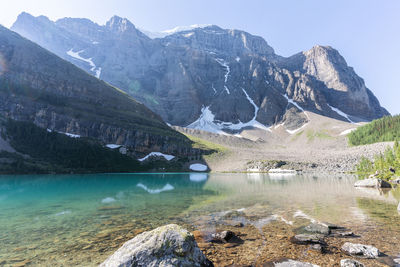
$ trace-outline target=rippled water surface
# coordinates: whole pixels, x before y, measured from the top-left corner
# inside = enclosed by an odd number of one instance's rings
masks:
[[[12,265],[20,262],[43,266],[62,265],[67,266],[74,265],[89,266],[98,264],[125,242],[139,233],[167,223],[177,223],[186,227],[190,230],[203,229],[211,231],[221,223],[227,223],[222,219],[230,212],[230,220],[252,225],[258,228],[273,221],[295,225],[298,219],[317,220],[357,227],[361,231],[368,231],[378,226],[388,230],[381,235],[399,236],[399,216],[396,209],[400,195],[397,189],[385,192],[374,189],[355,189],[353,176],[290,176],[259,174],[208,174],[192,173],[190,174],[124,174],[78,175],[14,176],[0,176],[0,265]]]

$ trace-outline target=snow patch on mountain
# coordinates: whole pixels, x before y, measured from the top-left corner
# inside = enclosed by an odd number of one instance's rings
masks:
[[[163,157],[167,160],[169,161],[173,159],[174,157],[175,159],[175,156],[161,153],[162,152],[152,152],[150,153],[146,156],[140,159],[137,160],[142,161],[143,161],[151,157],[155,156],[159,157]]]
[[[205,28],[211,26],[211,24],[192,24],[194,25],[184,26],[178,26],[172,29],[161,31],[163,32],[160,32],[165,34],[165,36],[184,31],[188,31],[193,30],[197,28]]]
[[[300,110],[305,114],[308,120],[310,120],[309,116],[305,110],[298,104],[292,99],[287,96],[287,94],[285,94],[283,95],[288,102],[288,106],[290,104],[292,104]],[[286,130],[289,134],[293,134],[299,131],[305,127],[308,123],[305,123],[300,127],[294,130],[290,130],[286,129]]]
[[[212,84],[212,88],[214,92],[215,95],[217,92],[214,86],[214,84]]]
[[[215,59],[218,63],[226,69],[226,72],[224,78],[224,88],[229,95],[230,93],[230,91],[226,85],[226,83],[227,83],[230,72],[230,68],[228,64],[224,59],[218,58],[216,59]]]
[[[200,117],[194,122],[187,126],[187,128],[197,129],[215,133],[222,134],[227,134],[222,130],[232,130],[236,131],[247,127],[251,127],[260,129],[268,131],[272,130],[256,120],[257,115],[259,108],[254,102],[248,94],[245,89],[242,88],[242,90],[245,95],[247,99],[254,108],[254,114],[253,118],[249,121],[244,123],[240,121],[240,119],[238,123],[227,122],[215,121],[215,116],[210,109],[210,106],[204,107],[202,108]]]
[[[189,168],[191,169],[189,170],[198,171],[205,171],[209,168],[206,165],[198,163],[194,163],[196,164],[191,164]]]
[[[296,133],[302,129],[307,126],[308,123],[303,124],[301,127],[300,127],[294,130],[290,130],[286,129],[286,130],[289,134],[293,134]]]
[[[287,94],[282,95],[285,97],[288,102],[289,103],[293,104],[295,106],[300,110],[303,112],[304,112],[304,109],[299,105],[292,99],[290,99],[287,95]]]
[[[352,128],[352,129],[345,130],[339,134],[341,136],[346,135],[354,131],[355,129],[356,131],[356,128]]]
[[[139,27],[138,29],[150,38],[152,39],[159,38],[163,38],[169,35],[175,34],[180,32],[193,30],[197,28],[203,28],[208,27],[213,25],[209,24],[192,24],[194,25],[184,26],[178,26],[172,29],[164,30],[159,32],[155,32],[146,30]]]
[[[343,112],[337,108],[333,107],[328,104],[328,105],[332,110],[333,111],[335,112],[349,121],[350,123],[355,124],[355,122],[350,119],[349,115]]]
[[[65,53],[69,54],[68,55],[74,58],[85,62],[89,64],[91,68],[90,70],[96,74],[94,75],[98,78],[100,78],[101,72],[101,67],[99,68],[98,69],[92,60],[92,58],[84,58],[81,56],[79,55],[85,50],[77,51],[79,52],[74,52],[73,49],[71,49]]]

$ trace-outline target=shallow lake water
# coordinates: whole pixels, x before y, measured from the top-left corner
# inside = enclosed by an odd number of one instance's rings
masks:
[[[400,240],[400,218],[397,212],[397,206],[400,195],[398,188],[385,192],[374,189],[357,189],[352,186],[356,178],[352,176],[336,176],[246,174],[165,173],[167,174],[135,174],[0,176],[0,265],[24,264],[46,266],[95,266],[101,262],[126,241],[140,233],[168,223],[177,223],[191,230],[199,230],[211,232],[227,222],[224,218],[229,214],[229,223],[238,222],[260,229],[271,223],[295,226],[306,221],[323,221],[357,229],[358,234],[368,236],[379,229],[381,236],[373,239],[378,245],[385,244],[385,252],[395,256],[400,252],[400,248],[396,251],[396,240]]]

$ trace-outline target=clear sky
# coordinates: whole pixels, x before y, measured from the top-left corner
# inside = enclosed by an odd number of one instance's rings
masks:
[[[400,0],[245,0],[109,0],[1,0],[0,24],[10,27],[20,12],[25,11],[35,16],[44,15],[53,20],[64,17],[84,17],[103,25],[111,16],[116,15],[127,18],[138,27],[153,31],[159,31],[172,28],[179,25],[204,24],[215,24],[225,28],[236,28],[264,37],[279,55],[287,56],[308,49],[317,44],[330,45],[338,50],[362,78],[384,106],[393,114],[400,113],[400,11]]]

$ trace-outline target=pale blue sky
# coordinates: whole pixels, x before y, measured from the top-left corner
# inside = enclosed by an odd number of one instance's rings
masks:
[[[367,86],[373,91],[383,105],[393,114],[400,114],[400,89],[399,85],[400,73],[400,0],[277,0],[273,1],[263,0],[203,0],[199,1],[181,0],[59,0],[14,0],[2,2],[0,13],[0,23],[9,28],[20,12],[25,11],[34,15],[46,15],[52,20],[64,17],[83,17],[88,18],[100,24],[104,24],[111,16],[116,15],[127,18],[137,26],[152,31],[158,31],[173,28],[179,25],[204,24],[215,24],[225,28],[232,28],[241,29],[265,38],[278,54],[288,56],[303,50],[307,50],[316,44],[329,45],[339,50],[346,60],[365,81]]]

